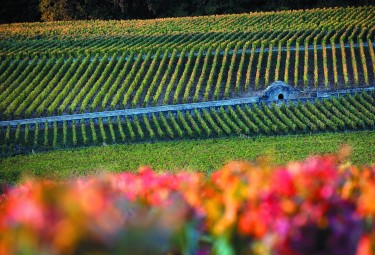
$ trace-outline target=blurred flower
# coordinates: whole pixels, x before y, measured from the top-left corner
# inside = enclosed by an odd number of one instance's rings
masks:
[[[271,167],[267,160],[256,163],[241,161],[230,162],[207,178],[198,173],[180,172],[175,174],[154,172],[150,167],[143,167],[136,173],[107,174],[101,176],[80,178],[61,182],[30,180],[14,187],[7,187],[0,201],[0,254],[82,254],[86,253],[117,254],[205,254],[224,252],[228,254],[354,254],[363,255],[372,254],[375,241],[374,207],[375,195],[375,167],[356,167],[348,164],[340,165],[340,156],[314,156],[302,162],[294,162],[282,167]]]

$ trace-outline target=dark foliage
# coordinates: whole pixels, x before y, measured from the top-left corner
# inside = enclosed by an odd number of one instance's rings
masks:
[[[248,0],[2,0],[0,3],[0,23],[24,22],[29,21],[70,20],[95,19],[143,19],[161,17],[174,17],[198,15],[237,13],[256,11],[264,11],[313,8],[322,7],[345,6],[371,5],[375,4],[375,0],[332,0],[328,1],[322,0]]]
[[[39,1],[41,0],[0,0],[0,23],[26,22],[40,21],[41,15],[40,16]]]

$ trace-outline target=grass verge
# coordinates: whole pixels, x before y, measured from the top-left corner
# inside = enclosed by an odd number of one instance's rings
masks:
[[[208,173],[221,167],[226,162],[237,159],[253,160],[260,155],[270,155],[275,164],[283,164],[293,160],[299,160],[316,153],[328,153],[337,151],[341,144],[346,143],[350,145],[352,149],[351,161],[356,164],[368,164],[375,163],[375,131],[360,131],[362,132],[316,134],[312,135],[300,135],[265,137],[260,137],[247,139],[238,137],[232,138],[180,141],[126,145],[116,145],[59,151],[55,151],[31,155],[22,155],[0,159],[0,182],[17,182],[24,176],[31,176],[43,178],[66,178],[76,176],[82,176],[105,171],[116,172],[136,170],[139,166],[148,165],[157,170],[163,170],[174,171],[183,169]]]

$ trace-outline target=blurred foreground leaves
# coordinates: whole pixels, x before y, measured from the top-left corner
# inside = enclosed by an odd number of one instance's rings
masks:
[[[107,174],[64,181],[28,180],[14,187],[4,186],[0,204],[0,254],[221,254],[225,255],[242,254],[372,254],[375,241],[374,219],[375,215],[375,167],[353,166],[345,161],[350,151],[344,146],[338,154],[311,157],[301,162],[291,162],[287,165],[274,167],[263,157],[257,162],[233,161],[211,175],[209,179],[202,174],[193,172],[158,173],[145,166],[135,173]]]

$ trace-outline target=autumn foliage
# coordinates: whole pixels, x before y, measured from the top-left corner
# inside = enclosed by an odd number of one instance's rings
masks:
[[[202,174],[182,171],[177,173],[158,173],[145,166],[136,173],[109,174],[97,177],[81,178],[64,182],[48,181],[27,181],[4,192],[0,205],[0,254],[117,254],[287,254],[352,254],[365,255],[374,253],[375,231],[373,220],[375,216],[375,167],[357,167],[341,161],[337,155],[311,157],[301,162],[292,162],[284,166],[275,167],[263,161],[255,163],[243,161],[230,162],[208,178]]]

